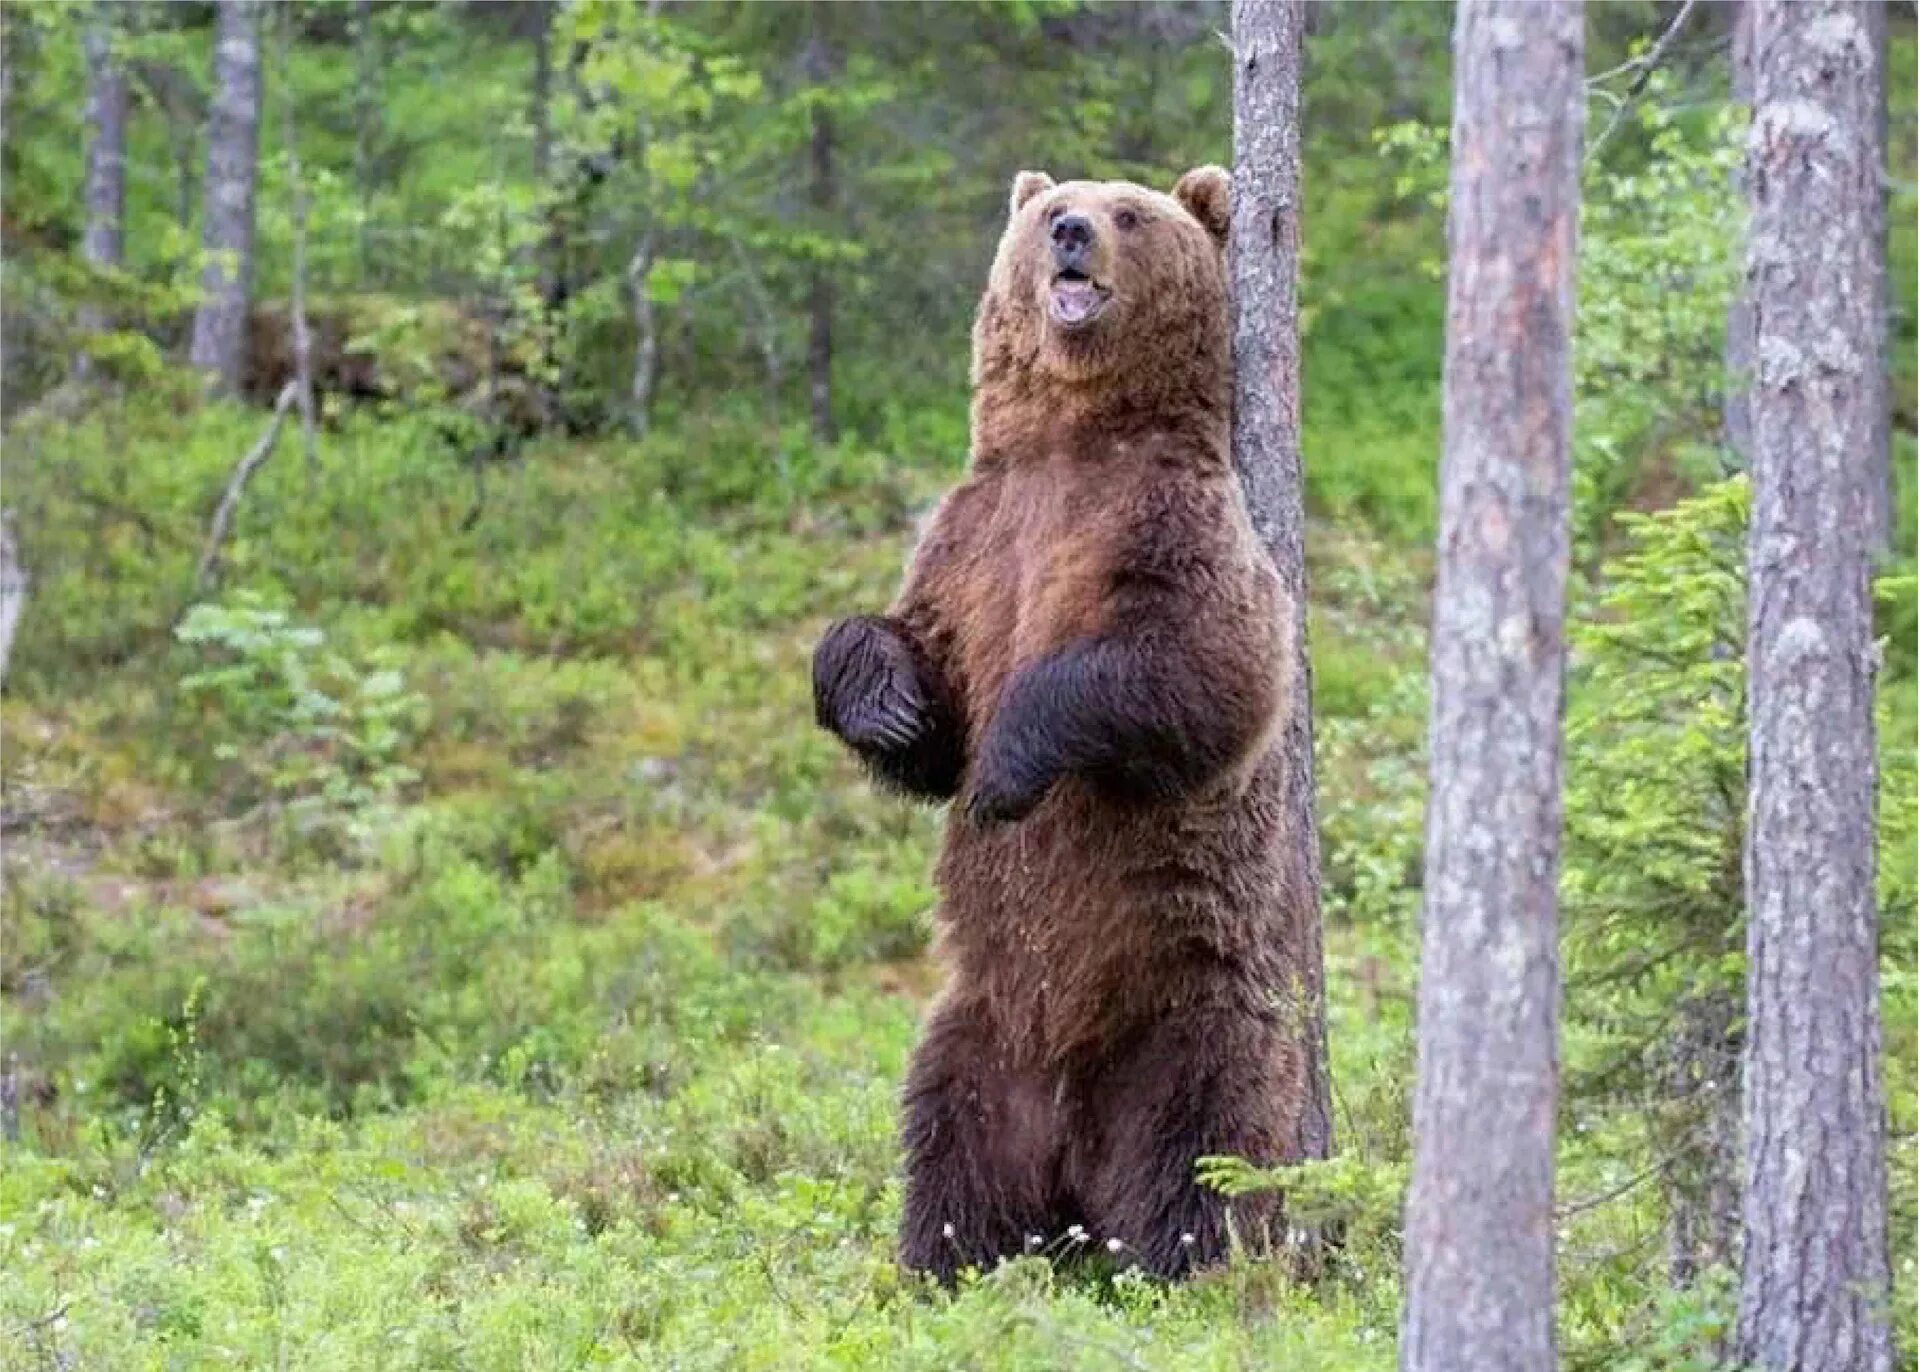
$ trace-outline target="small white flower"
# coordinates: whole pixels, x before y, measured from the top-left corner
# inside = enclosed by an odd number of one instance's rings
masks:
[[[1029,1234],[1026,1238],[1026,1247],[1030,1250],[1036,1250],[1042,1246],[1043,1241],[1041,1236],[1036,1234]]]
[[[1122,1240],[1117,1237],[1108,1238],[1106,1245],[1109,1252],[1116,1254],[1120,1253],[1125,1246]]]
[[[1083,1226],[1077,1224],[1069,1225],[1066,1236],[1076,1242],[1080,1242],[1085,1240],[1086,1236]]]
[[[943,1237],[949,1240],[953,1239],[955,1235],[955,1229],[953,1223],[944,1223],[942,1229]]]
[[[1180,1235],[1179,1243],[1184,1247],[1192,1247],[1196,1242],[1195,1236],[1192,1233],[1184,1232]]]

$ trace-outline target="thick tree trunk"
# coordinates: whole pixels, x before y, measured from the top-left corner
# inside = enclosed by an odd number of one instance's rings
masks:
[[[813,264],[809,295],[809,337],[808,368],[811,421],[813,437],[820,443],[832,443],[836,437],[832,382],[835,291],[831,267],[822,261]],[[833,125],[830,112],[822,102],[814,104],[811,115],[809,201],[821,232],[828,232],[836,199]],[[813,11],[814,32],[808,44],[805,61],[807,78],[817,88],[827,87],[834,78],[835,56],[822,31],[819,3],[815,0]]]
[[[203,214],[203,248],[208,258],[202,274],[202,300],[195,315],[190,353],[191,365],[210,373],[218,390],[237,392],[244,372],[254,249],[253,245],[262,83],[258,5],[252,0],[219,0],[213,100],[209,122],[207,170]]]
[[[1755,339],[1752,388],[1753,510],[1749,539],[1750,782],[1746,882],[1749,898],[1748,1038],[1745,1057],[1745,1233],[1737,1348],[1742,1363],[1765,1372],[1883,1372],[1892,1362],[1887,1310],[1889,1276],[1875,908],[1873,642],[1869,587],[1876,452],[1884,415],[1878,51],[1872,2],[1760,0],[1755,9],[1755,114],[1747,165],[1753,205],[1747,276]]]
[[[1233,456],[1253,522],[1296,609],[1289,651],[1300,695],[1281,745],[1290,763],[1284,800],[1290,819],[1292,875],[1282,896],[1300,908],[1278,912],[1297,929],[1293,974],[1307,1011],[1298,1024],[1300,1058],[1308,1064],[1309,1097],[1301,1105],[1292,1161],[1328,1157],[1334,1145],[1325,1019],[1318,832],[1315,807],[1300,421],[1300,363],[1297,292],[1300,196],[1299,96],[1304,0],[1235,0],[1232,13],[1234,64],[1234,198],[1229,242],[1235,372]]]
[[[1887,257],[1887,164],[1889,101],[1887,62],[1887,7],[1883,0],[1869,0],[1861,6],[1873,52],[1875,82],[1873,87],[1874,135],[1873,155],[1878,172],[1871,209],[1875,267],[1871,279],[1876,352],[1883,364],[1874,369],[1876,419],[1870,439],[1868,479],[1874,554],[1882,554],[1891,550],[1896,493],[1891,466],[1891,377],[1884,361],[1890,309]]]
[[[1441,520],[1432,637],[1432,694],[1413,1180],[1407,1208],[1403,1369],[1547,1370],[1554,1365],[1553,1133],[1557,1086],[1557,881],[1561,807],[1560,762],[1571,423],[1571,336],[1584,112],[1582,6],[1508,0],[1462,0],[1456,24]]]
[[[98,1],[88,17],[84,40],[88,85],[87,115],[88,137],[85,185],[85,225],[81,252],[89,266],[118,269],[124,261],[124,227],[128,86],[125,65],[114,49],[117,28],[115,7]],[[107,313],[96,305],[81,310],[78,322],[83,333],[98,333],[112,325]],[[83,352],[75,358],[74,375],[82,378],[89,372],[89,360]]]

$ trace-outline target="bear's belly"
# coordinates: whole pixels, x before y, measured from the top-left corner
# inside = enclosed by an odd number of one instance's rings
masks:
[[[1271,759],[1234,792],[1203,801],[1143,808],[1108,802],[1077,781],[1063,782],[1030,818],[1010,826],[982,830],[957,813],[950,817],[938,874],[941,945],[956,990],[985,1000],[1015,1062],[1053,1064],[1115,1042],[1170,1014],[1227,1002],[1253,1007],[1282,976],[1274,903],[1282,897],[1279,773]]]

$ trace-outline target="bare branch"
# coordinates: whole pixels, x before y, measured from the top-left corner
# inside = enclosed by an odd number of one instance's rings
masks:
[[[1699,0],[1686,0],[1668,27],[1645,53],[1589,80],[1586,84],[1596,93],[1608,81],[1632,71],[1635,75],[1624,95],[1618,99],[1612,117],[1601,133],[1588,148],[1584,161],[1591,162],[1611,138],[1667,55],[1673,42],[1684,27]]]
[[[288,412],[299,398],[300,388],[298,380],[287,382],[279,394],[269,426],[255,446],[236,466],[210,524],[196,577],[196,590],[203,594],[211,588],[216,578],[219,553],[225,541],[241,496],[255,472],[273,452]]]

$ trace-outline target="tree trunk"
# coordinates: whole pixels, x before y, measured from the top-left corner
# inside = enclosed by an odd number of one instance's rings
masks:
[[[1875,82],[1872,91],[1874,118],[1875,193],[1871,205],[1873,222],[1870,230],[1875,266],[1871,276],[1876,355],[1883,363],[1873,369],[1875,421],[1869,442],[1869,493],[1873,552],[1877,555],[1891,551],[1896,494],[1891,467],[1891,377],[1884,361],[1890,309],[1889,286],[1885,266],[1887,258],[1887,164],[1889,101],[1887,62],[1887,8],[1883,0],[1869,0],[1862,9],[1873,53]]]
[[[1741,1362],[1763,1372],[1882,1372],[1892,1366],[1875,911],[1873,637],[1869,591],[1875,450],[1884,424],[1881,209],[1876,2],[1763,0],[1755,6],[1755,114],[1747,167],[1753,207],[1747,275],[1755,338],[1752,390],[1753,509],[1749,540],[1748,1038],[1745,1055],[1745,1233],[1737,1346]]]
[[[536,189],[545,202],[544,229],[540,250],[539,283],[541,302],[551,314],[562,302],[561,237],[552,166],[552,25],[555,7],[540,3],[533,20],[534,70],[529,112],[533,131],[533,172]]]
[[[1557,1060],[1557,880],[1561,809],[1560,765],[1571,421],[1571,335],[1584,110],[1582,6],[1506,0],[1462,0],[1456,22],[1441,518],[1431,649],[1432,692],[1413,1178],[1407,1207],[1403,1369],[1547,1370],[1555,1364],[1553,1172]]]
[[[832,387],[834,283],[830,264],[817,261],[813,264],[809,295],[810,320],[808,366],[812,433],[817,442],[832,443],[836,437]],[[819,231],[827,234],[835,202],[834,131],[830,112],[822,101],[815,101],[811,114],[809,200]],[[836,64],[834,54],[820,28],[822,21],[818,0],[812,6],[814,31],[807,48],[805,63],[807,77],[818,92],[831,84]]]
[[[1667,1131],[1674,1155],[1661,1175],[1668,1220],[1669,1279],[1678,1287],[1690,1286],[1707,1268],[1735,1266],[1739,1252],[1740,1100],[1738,1082],[1743,1033],[1737,998],[1729,988],[1714,986],[1692,996],[1679,1007],[1663,1087],[1667,1106],[1678,1116],[1677,1129]],[[1752,354],[1752,319],[1745,291],[1737,288],[1728,306],[1724,352],[1725,374],[1721,432],[1734,470],[1747,470],[1752,456],[1748,393]],[[1731,100],[1744,107],[1752,104],[1752,5],[1749,0],[1733,0],[1730,9],[1729,83]],[[1732,189],[1736,195],[1746,195],[1745,175],[1735,172]]]
[[[359,277],[363,287],[373,278],[373,256],[371,246],[371,224],[374,174],[373,169],[373,147],[379,120],[379,59],[371,0],[356,0],[354,30],[356,71],[354,101],[355,146],[354,151],[354,177],[358,216],[356,231]]]
[[[262,81],[258,6],[254,0],[219,0],[213,96],[208,135],[208,156],[203,215],[203,248],[207,257],[201,281],[202,300],[195,314],[190,353],[191,365],[211,374],[216,389],[230,394],[239,390],[245,368],[251,283]]]
[[[84,40],[88,85],[87,115],[88,137],[85,185],[85,225],[82,247],[83,259],[92,267],[107,269],[119,268],[124,260],[124,229],[128,87],[125,65],[114,49],[117,27],[115,10],[110,4],[97,2],[88,17]],[[98,306],[88,306],[79,313],[78,323],[83,334],[96,334],[112,326],[107,312]],[[89,373],[91,359],[82,351],[75,356],[74,375],[79,380]]]
[[[18,558],[14,537],[11,511],[0,510],[0,684],[4,684],[17,625],[25,607],[29,589],[29,579]]]
[[[1295,608],[1290,654],[1300,697],[1281,744],[1289,763],[1284,803],[1292,842],[1286,898],[1300,909],[1279,914],[1297,926],[1292,975],[1303,991],[1308,1012],[1299,1022],[1299,1054],[1308,1067],[1309,1095],[1302,1104],[1291,1161],[1327,1158],[1334,1145],[1325,1019],[1318,832],[1315,806],[1300,420],[1300,362],[1297,294],[1300,192],[1299,97],[1304,0],[1235,0],[1232,11],[1234,66],[1234,199],[1229,241],[1235,374],[1233,457],[1253,523]]]
[[[298,148],[295,95],[292,77],[292,50],[294,39],[294,13],[290,4],[281,11],[281,61],[279,77],[282,91],[282,128],[291,199],[292,251],[290,291],[290,323],[307,474],[310,482],[317,473],[318,463],[311,338],[306,312],[306,254],[309,205]]]
[[[655,233],[650,229],[643,234],[626,271],[633,299],[632,308],[636,337],[635,354],[630,386],[629,427],[636,437],[645,435],[650,427],[652,400],[658,368],[658,332],[655,309],[648,283],[655,252]]]
[[[1677,1008],[1661,1085],[1669,1114],[1659,1144],[1671,1150],[1661,1176],[1668,1218],[1668,1277],[1677,1288],[1690,1286],[1710,1267],[1734,1268],[1739,1256],[1740,1095],[1739,1064],[1742,1039],[1738,998],[1727,988],[1716,985],[1690,996]]]

